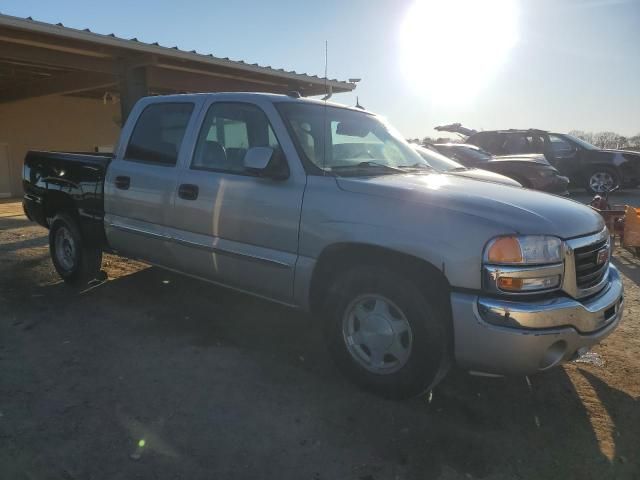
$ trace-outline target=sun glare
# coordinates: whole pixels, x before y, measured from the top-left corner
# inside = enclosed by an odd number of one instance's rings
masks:
[[[509,53],[517,41],[517,0],[416,0],[407,11],[400,33],[400,55],[403,72],[408,82],[420,95],[442,103],[467,103],[495,76],[500,66],[508,59]]]

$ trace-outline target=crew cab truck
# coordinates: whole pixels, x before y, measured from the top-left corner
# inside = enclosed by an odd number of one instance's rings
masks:
[[[323,324],[330,351],[345,373],[362,386],[388,397],[407,397],[433,388],[454,362],[464,369],[495,375],[523,375],[543,371],[576,357],[611,333],[622,319],[624,290],[617,269],[611,264],[609,235],[600,216],[585,205],[539,192],[435,172],[384,120],[369,112],[295,96],[245,93],[219,93],[150,97],[139,100],[128,118],[113,156],[29,151],[24,164],[24,208],[28,217],[49,229],[50,251],[55,269],[68,284],[85,284],[99,274],[102,251],[109,251],[314,313]]]

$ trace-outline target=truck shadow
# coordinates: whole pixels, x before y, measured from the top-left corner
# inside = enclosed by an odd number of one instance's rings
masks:
[[[44,260],[40,258],[14,269],[0,284],[8,307],[22,316],[31,316],[38,326],[20,334],[46,337],[47,342],[78,325],[76,361],[103,381],[99,387],[85,386],[82,390],[94,407],[84,415],[103,415],[106,438],[120,438],[127,433],[109,423],[117,414],[161,424],[171,457],[149,457],[147,461],[178,472],[188,468],[194,474],[219,469],[220,461],[235,465],[240,447],[249,466],[241,478],[313,478],[338,478],[350,471],[348,478],[480,478],[495,475],[505,478],[603,478],[638,472],[637,446],[640,442],[640,413],[637,400],[608,385],[594,373],[571,366],[529,378],[479,378],[456,370],[434,391],[431,401],[424,397],[403,402],[390,402],[360,391],[343,379],[329,360],[318,323],[305,314],[155,268],[142,269],[86,290],[74,290],[58,282],[32,287]],[[592,386],[597,401],[609,415],[613,453],[608,452],[575,379],[577,374]],[[111,365],[127,365],[127,375],[134,379],[125,387],[107,387],[122,373]],[[274,447],[267,447],[253,438],[267,434]],[[67,374],[55,377],[61,382],[79,382]],[[211,432],[226,424],[225,436],[219,437]],[[41,425],[36,433],[46,439],[48,434]],[[136,420],[136,431],[144,431],[144,422]],[[41,391],[43,399],[53,394]]]
[[[612,258],[612,263],[619,269],[621,273],[636,284],[640,286],[640,258],[636,257],[632,252],[622,247],[617,247]]]

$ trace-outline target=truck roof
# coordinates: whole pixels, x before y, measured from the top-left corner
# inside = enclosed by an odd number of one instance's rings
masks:
[[[361,108],[323,100],[305,97],[298,97],[294,95],[280,94],[257,92],[212,92],[208,93],[200,93],[178,94],[162,95],[145,98],[150,102],[178,100],[183,101],[192,98],[200,98],[204,96],[223,100],[236,101],[261,99],[270,101],[272,103],[300,103],[320,105],[324,105],[358,111],[372,114],[374,113]]]

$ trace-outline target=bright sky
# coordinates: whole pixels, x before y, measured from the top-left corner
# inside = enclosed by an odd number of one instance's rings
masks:
[[[333,100],[353,106],[356,94],[366,108],[384,115],[407,137],[437,136],[432,126],[459,121],[475,129],[534,127],[559,131],[580,130],[592,131],[611,130],[627,136],[640,133],[640,0],[324,0],[320,2],[273,0],[157,0],[63,1],[3,0],[1,13],[93,30],[184,49],[319,75],[324,73],[324,41],[329,40],[329,78],[363,78],[354,94],[337,94]]]

